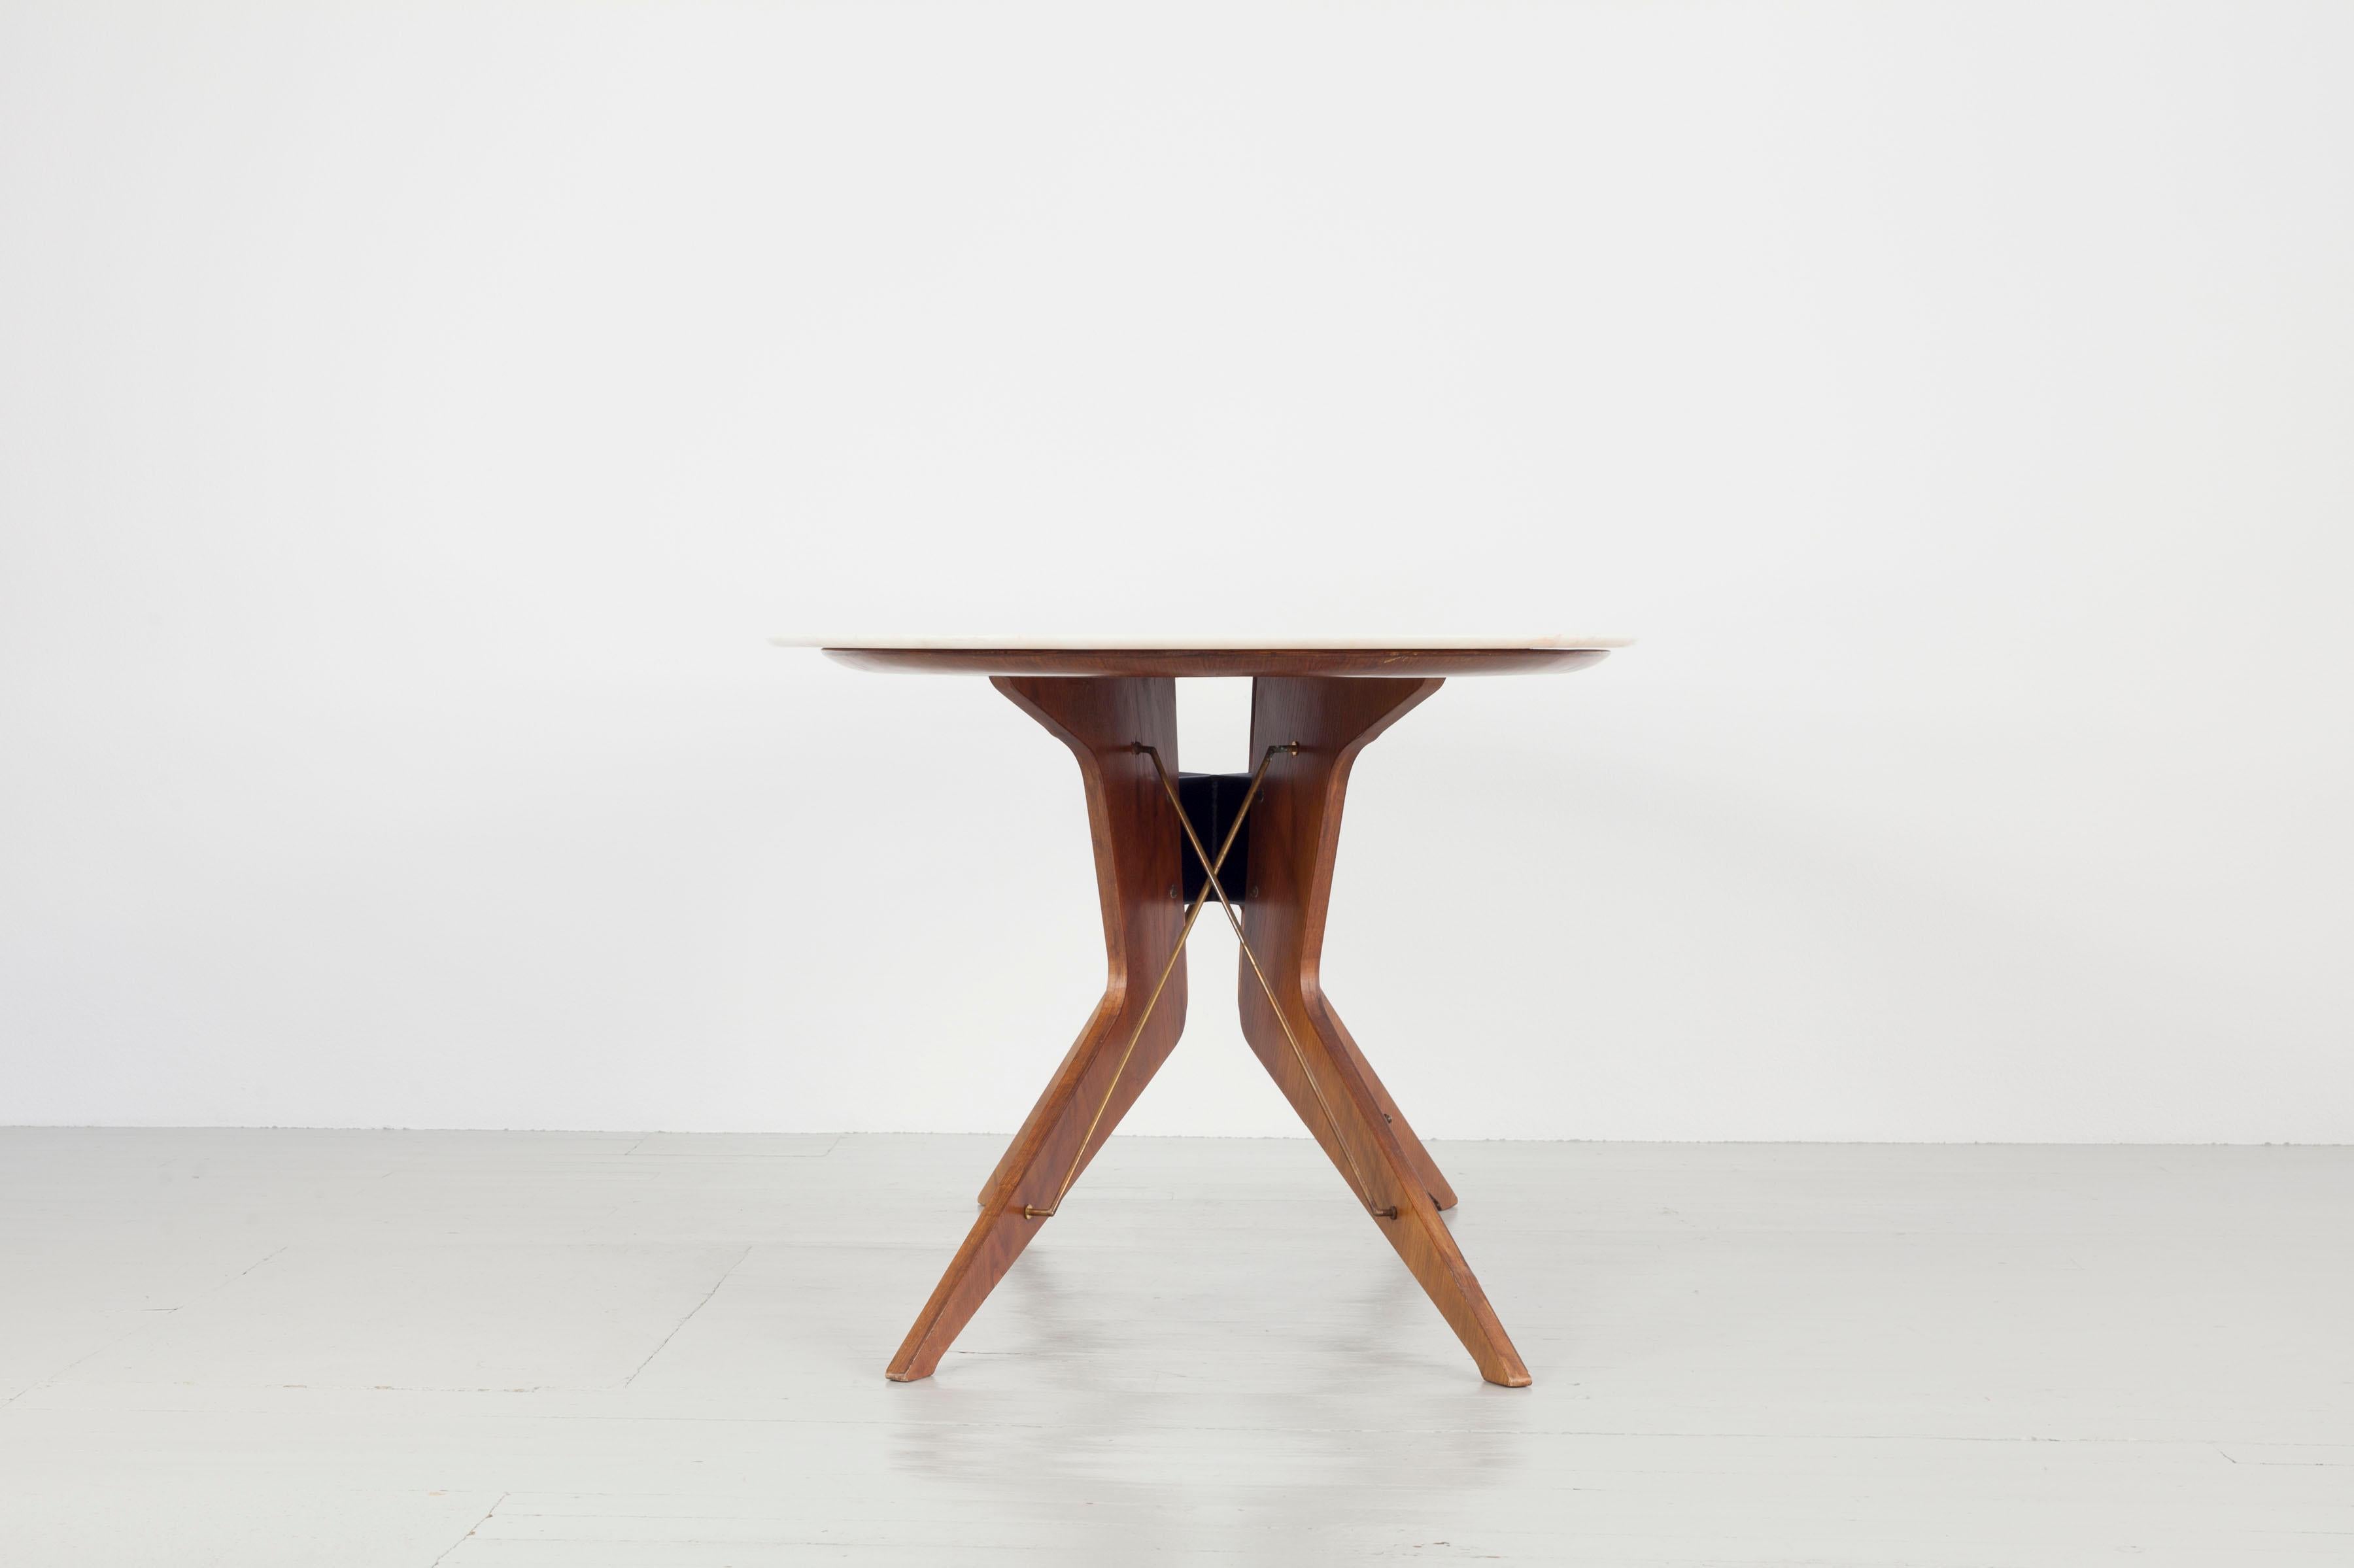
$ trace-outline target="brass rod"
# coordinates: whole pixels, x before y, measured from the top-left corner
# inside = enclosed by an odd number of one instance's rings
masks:
[[[1214,875],[1189,906],[1175,946],[1159,976],[1090,1123],[1075,1150],[1071,1164],[1051,1205],[1044,1208],[1024,1204],[1020,1212],[1027,1218],[1041,1219],[1053,1216],[1076,1180],[1096,1130],[1116,1096],[1120,1080],[1209,896]],[[1270,747],[1257,766],[1243,800],[1219,848],[1216,865],[1222,867],[1257,793],[1267,768],[1276,753],[1296,751],[1296,747]],[[1156,749],[1138,742],[1134,749],[1150,756],[1165,782],[1166,775]],[[1184,818],[1181,804],[1177,812],[1199,856],[1201,844]]]
[[[1146,748],[1189,841],[1206,869],[1206,889],[1214,893],[1233,929],[1245,958],[1278,1022],[1334,1140],[1347,1162],[1361,1202],[1374,1218],[1397,1218],[1398,1207],[1375,1208],[1370,1184],[1267,979],[1246,937],[1241,923],[1190,820],[1185,817],[1178,792],[1157,752]],[[1278,750],[1297,754],[1297,744],[1269,749],[1269,758]],[[1223,848],[1217,864],[1224,864]]]

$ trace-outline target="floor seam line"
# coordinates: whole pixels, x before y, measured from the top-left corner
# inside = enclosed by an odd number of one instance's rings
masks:
[[[749,1255],[752,1246],[747,1245],[704,1296],[657,1344],[622,1383],[620,1386],[625,1389],[632,1384],[634,1381],[675,1337],[709,1302]]]
[[[472,1539],[482,1524],[487,1522],[513,1493],[503,1491],[488,1510],[470,1527],[466,1532],[438,1554],[429,1568],[437,1568],[467,1540]]]

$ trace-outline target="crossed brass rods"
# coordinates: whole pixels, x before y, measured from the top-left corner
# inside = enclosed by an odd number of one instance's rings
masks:
[[[1336,1144],[1347,1160],[1360,1201],[1374,1217],[1394,1219],[1399,1214],[1397,1207],[1373,1208],[1372,1190],[1282,1007],[1244,934],[1244,927],[1216,874],[1225,857],[1223,846],[1216,864],[1210,861],[1157,751],[1147,747],[1162,786],[1195,853],[1206,868],[1205,886],[1215,895],[1232,927],[1244,956],[1270,1007]],[[1296,754],[1299,748],[1297,745],[1269,749]],[[1247,810],[1248,795],[1242,809]],[[1242,819],[1238,810],[1236,827]]]
[[[1214,856],[1211,856],[1183,810],[1181,799],[1156,748],[1138,742],[1135,750],[1150,758],[1161,785],[1195,853],[1205,868],[1205,886],[1189,906],[1177,941],[1154,986],[1096,1112],[1074,1152],[1073,1160],[1052,1205],[1043,1208],[1025,1204],[1020,1211],[1028,1219],[1052,1218],[1074,1182],[1096,1130],[1107,1112],[1135,1049],[1209,896],[1214,893],[1334,1138],[1349,1164],[1360,1200],[1376,1218],[1396,1218],[1396,1206],[1374,1210],[1368,1196],[1369,1186],[1268,981],[1246,941],[1241,924],[1217,876],[1257,795],[1264,775],[1275,754],[1297,755],[1300,748],[1297,743],[1269,747],[1254,771],[1249,787]]]
[[[1108,1110],[1128,1064],[1174,969],[1210,893],[1207,884],[1189,907],[1178,940],[1153,987],[1092,1120],[1075,1150],[1071,1166],[1061,1184],[1052,1205],[1043,1208],[1024,1204],[1020,1212],[1027,1218],[1041,1219],[1053,1216],[1074,1182],[1096,1130]],[[1270,747],[1256,768],[1243,801],[1219,849],[1217,861],[1222,865],[1257,795],[1266,770],[1275,754],[1297,752],[1298,746]],[[1161,769],[1157,751],[1139,742],[1133,749],[1152,755],[1157,770]]]

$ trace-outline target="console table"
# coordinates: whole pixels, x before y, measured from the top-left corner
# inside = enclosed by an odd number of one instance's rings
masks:
[[[1185,941],[1212,902],[1241,941],[1240,1012],[1245,1037],[1373,1220],[1492,1383],[1525,1387],[1531,1377],[1442,1219],[1457,1196],[1323,994],[1319,972],[1345,789],[1357,753],[1451,676],[1571,671],[1596,662],[1623,640],[1540,638],[1507,641],[1294,645],[800,641],[860,670],[981,675],[1074,752],[1085,791],[1107,941],[1106,991],[980,1194],[980,1215],[885,1372],[896,1382],[928,1377],[964,1325],[1058,1207],[1178,1041],[1186,1012]],[[1231,776],[1180,772],[1174,680],[1204,675],[1253,679],[1250,770]]]

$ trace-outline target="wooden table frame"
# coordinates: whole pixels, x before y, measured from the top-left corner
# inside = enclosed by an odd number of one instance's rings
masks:
[[[1202,909],[1179,898],[1187,828],[1172,790],[1179,767],[1174,679],[1184,674],[1252,675],[1251,759],[1264,770],[1248,810],[1248,886],[1222,890],[1239,908],[1241,1023],[1252,1049],[1490,1383],[1525,1387],[1532,1378],[1440,1215],[1457,1195],[1338,1016],[1320,982],[1320,960],[1346,785],[1357,754],[1454,673],[1577,668],[1604,657],[1598,647],[1421,650],[1066,650],[828,648],[833,658],[864,668],[990,673],[995,687],[1071,749],[1082,775],[1104,921],[1108,968],[1106,991],[980,1194],[980,1215],[885,1371],[894,1382],[925,1379],[1118,1126],[1182,1033],[1186,1000],[1182,939]],[[1201,900],[1216,893],[1215,846],[1204,848],[1214,871]]]

